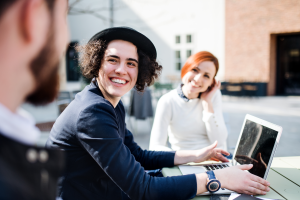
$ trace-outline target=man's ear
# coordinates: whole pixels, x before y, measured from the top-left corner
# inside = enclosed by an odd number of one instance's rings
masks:
[[[31,42],[37,34],[37,32],[41,31],[45,25],[45,23],[43,26],[42,22],[46,23],[46,21],[48,26],[49,20],[45,21],[44,16],[49,13],[42,13],[45,12],[44,6],[45,7],[46,6],[44,0],[25,0],[22,6],[21,13],[19,23],[20,21],[20,26],[21,35],[23,38],[25,42]]]

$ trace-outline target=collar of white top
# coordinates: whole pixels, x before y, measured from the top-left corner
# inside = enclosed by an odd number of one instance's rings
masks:
[[[40,135],[40,133],[39,129],[35,126],[35,122],[31,115],[21,108],[18,109],[16,113],[11,112],[10,110],[0,103],[0,132],[5,136],[25,144],[32,145],[36,143]]]
[[[189,100],[184,94],[182,90],[182,86],[185,85],[181,83],[181,84],[178,85],[177,89],[177,93],[179,96],[180,97],[186,102],[190,101]],[[196,98],[199,98],[200,100],[201,93],[198,94],[200,95]]]

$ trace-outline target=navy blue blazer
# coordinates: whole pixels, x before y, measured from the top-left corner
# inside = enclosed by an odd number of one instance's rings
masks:
[[[66,200],[87,199],[105,199],[109,200],[118,199],[122,199],[122,193],[127,195],[132,199],[140,200],[141,199],[157,200],[162,199],[189,199],[195,197],[197,186],[195,175],[190,175],[171,177],[152,177],[144,171],[165,167],[170,167],[174,166],[174,152],[158,152],[143,150],[134,142],[132,133],[126,128],[125,119],[125,111],[121,100],[115,108],[103,96],[95,81],[94,81],[82,91],[76,97],[58,118],[55,123],[52,129],[46,145],[49,147],[58,147],[66,152],[66,167],[64,175],[60,179],[58,192],[59,196]]]
[[[64,153],[58,150],[42,148],[24,144],[7,137],[0,132],[0,199],[3,200],[55,200],[56,196],[58,178],[62,175],[64,164]]]

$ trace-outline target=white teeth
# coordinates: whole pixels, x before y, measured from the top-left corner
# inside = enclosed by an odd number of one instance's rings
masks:
[[[114,78],[110,80],[113,80],[111,81],[117,83],[124,84],[127,82],[124,80]]]

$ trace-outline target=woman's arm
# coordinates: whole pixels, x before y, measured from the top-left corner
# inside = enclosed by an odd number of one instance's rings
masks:
[[[221,154],[228,155],[230,154],[226,151],[222,149],[216,148],[218,142],[216,141],[211,145],[207,147],[197,150],[182,150],[176,151],[174,161],[174,165],[178,165],[183,164],[190,162],[194,162],[197,163],[205,161],[210,159],[217,160],[224,162],[228,162],[228,159]]]
[[[228,134],[226,126],[224,120],[222,110],[222,95],[219,89],[218,88],[215,92],[214,96],[210,99],[202,99],[202,94],[201,96],[203,107],[203,120],[205,124],[207,134],[210,141],[212,143],[217,140],[218,142],[218,147],[219,147],[225,150],[227,149],[227,142],[226,142]]]
[[[171,121],[172,115],[171,105],[170,104],[168,100],[168,95],[163,95],[159,100],[157,104],[154,121],[151,133],[150,140],[149,148],[150,150],[161,151],[170,151],[173,149],[171,149],[167,146],[168,132],[168,127]]]

